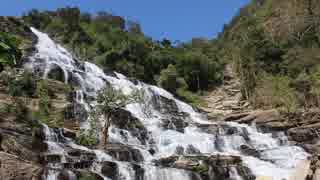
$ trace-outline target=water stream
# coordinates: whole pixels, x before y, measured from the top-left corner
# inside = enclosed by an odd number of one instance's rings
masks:
[[[94,154],[96,158],[91,166],[91,171],[102,176],[106,179],[111,179],[102,175],[101,169],[103,162],[108,161],[116,163],[118,168],[118,175],[113,179],[126,180],[191,180],[196,178],[188,171],[180,169],[155,167],[154,160],[174,155],[199,154],[205,155],[218,154],[241,156],[244,163],[252,172],[256,176],[271,176],[275,180],[288,179],[299,162],[307,158],[308,154],[300,147],[290,145],[283,134],[264,134],[260,132],[253,126],[234,123],[220,123],[217,132],[210,132],[210,127],[218,127],[215,123],[209,122],[203,114],[197,112],[189,105],[177,99],[170,93],[160,88],[140,82],[133,82],[121,74],[106,75],[103,70],[94,64],[87,62],[81,63],[74,59],[70,53],[60,45],[55,43],[48,35],[32,28],[33,33],[39,38],[36,47],[37,51],[25,66],[45,78],[53,71],[59,69],[63,74],[65,83],[75,84],[79,87],[76,91],[75,102],[84,106],[85,111],[93,110],[96,102],[94,100],[98,91],[108,85],[120,90],[127,95],[136,90],[144,91],[144,103],[136,103],[127,105],[125,109],[131,113],[133,117],[138,119],[148,132],[146,143],[128,130],[119,128],[114,125],[109,129],[110,142],[119,143],[138,150],[143,157],[143,162],[139,162],[139,166],[143,169],[143,176],[138,176],[135,166],[130,162],[119,161],[115,158],[101,150],[90,149],[76,144],[72,139],[66,138],[44,125],[44,130],[48,147],[48,154],[57,154],[62,157],[59,163],[68,163],[67,152],[71,149],[76,149]],[[56,180],[61,167],[54,163],[49,162],[47,167],[51,167],[46,176],[46,180]],[[243,180],[235,168],[230,168],[230,180]],[[259,157],[244,153],[240,149],[245,146],[259,152]],[[168,119],[172,121],[170,126],[163,128],[163,122]],[[82,129],[90,128],[88,120],[81,124]],[[187,123],[183,127],[178,127],[180,123]],[[75,179],[74,175],[70,175],[70,179]],[[178,117],[177,123],[172,120]]]

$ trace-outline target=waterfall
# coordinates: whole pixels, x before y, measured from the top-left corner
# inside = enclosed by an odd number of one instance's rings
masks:
[[[271,176],[275,180],[288,179],[294,169],[301,160],[307,159],[309,155],[300,147],[290,145],[283,134],[277,139],[270,134],[265,134],[258,131],[257,127],[235,123],[222,123],[218,124],[207,121],[205,116],[197,112],[189,105],[177,99],[166,90],[140,82],[134,83],[122,74],[116,73],[112,76],[105,74],[101,68],[89,62],[77,62],[68,51],[50,39],[48,35],[31,27],[32,32],[38,37],[37,51],[25,66],[46,79],[52,70],[61,69],[65,82],[78,86],[74,102],[84,105],[86,112],[94,109],[97,92],[108,85],[120,90],[127,95],[136,90],[144,91],[144,103],[135,103],[127,105],[125,109],[141,122],[147,133],[146,142],[142,142],[134,132],[112,125],[109,131],[109,142],[122,144],[127,147],[138,151],[143,157],[143,162],[136,163],[119,161],[110,154],[100,150],[91,149],[76,144],[72,139],[66,138],[44,125],[44,132],[48,146],[48,154],[57,154],[62,157],[60,163],[68,162],[69,150],[77,150],[95,155],[94,164],[89,164],[91,171],[101,176],[105,179],[109,179],[102,171],[103,162],[115,163],[117,167],[117,176],[113,179],[130,180],[138,179],[151,180],[192,180],[191,171],[166,167],[161,168],[154,164],[155,160],[175,155],[208,155],[215,154],[240,156],[245,166],[249,168],[255,176]],[[48,170],[47,180],[56,180],[58,167],[49,163],[49,167],[53,167],[57,170]],[[235,168],[230,168],[230,179],[244,180]],[[259,156],[242,152],[244,147],[259,154]],[[85,129],[89,128],[88,123],[82,123],[80,128]],[[165,121],[170,121],[171,125],[166,125]],[[214,128],[218,128],[217,132],[212,132]],[[144,173],[140,177],[139,173]],[[142,168],[137,170],[138,166]]]

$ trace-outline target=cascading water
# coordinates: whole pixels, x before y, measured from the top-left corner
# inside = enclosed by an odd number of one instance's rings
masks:
[[[163,89],[140,82],[133,83],[124,76],[115,72],[113,76],[108,76],[97,66],[88,62],[80,63],[73,59],[71,54],[61,46],[55,43],[45,34],[31,27],[33,33],[38,36],[37,52],[25,66],[46,78],[51,71],[57,68],[62,70],[65,82],[80,87],[76,91],[75,102],[84,105],[86,111],[90,111],[96,103],[92,100],[96,97],[98,91],[107,85],[111,85],[114,88],[122,90],[127,95],[136,90],[144,91],[144,104],[135,103],[127,105],[125,109],[141,122],[144,127],[148,132],[148,142],[143,142],[129,130],[121,129],[113,125],[109,130],[109,140],[113,143],[119,143],[138,150],[143,157],[143,161],[138,164],[143,170],[143,176],[139,176],[131,162],[123,162],[102,151],[89,149],[75,144],[73,140],[56,134],[53,130],[44,125],[49,154],[58,154],[62,156],[60,163],[66,163],[68,149],[75,149],[94,154],[96,158],[90,168],[94,172],[102,176],[102,165],[105,161],[114,162],[118,168],[118,175],[113,179],[130,180],[139,179],[150,180],[187,180],[195,179],[189,171],[171,168],[159,168],[154,165],[154,160],[175,155],[200,154],[204,155],[215,154],[240,156],[246,166],[257,176],[271,176],[275,180],[288,179],[299,162],[307,158],[308,154],[296,146],[291,146],[280,138],[275,138],[270,134],[262,134],[253,126],[244,125],[235,123],[225,123],[217,124],[207,121],[204,115],[197,112],[189,105],[174,98],[174,96]],[[57,172],[60,167],[55,164],[49,163],[50,170],[47,171],[46,180],[57,180]],[[259,153],[259,157],[243,153],[240,148],[245,146],[251,148]],[[242,180],[243,179],[238,173],[236,168],[230,168],[230,179]],[[218,127],[218,131],[213,133],[202,127],[212,127]],[[82,123],[81,128],[85,129],[89,128],[88,123]],[[162,124],[169,118],[169,124],[165,129]],[[184,126],[178,127],[174,121],[178,122]],[[163,107],[168,103],[172,105],[168,108]],[[233,133],[223,129],[231,129]],[[173,114],[172,109],[177,109]],[[176,121],[178,115],[180,119]]]

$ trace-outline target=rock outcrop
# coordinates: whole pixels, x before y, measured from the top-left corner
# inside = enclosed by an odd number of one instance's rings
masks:
[[[21,179],[36,180],[40,177],[42,172],[42,168],[38,165],[31,162],[26,161],[22,160],[17,156],[3,152],[0,152],[0,179]]]
[[[158,165],[164,167],[183,169],[194,173],[194,177],[199,174],[202,180],[221,179],[230,179],[234,170],[237,171],[242,178],[248,180],[254,180],[255,178],[247,167],[245,167],[242,163],[241,157],[237,156],[225,155],[213,155],[209,156],[199,155],[194,156],[181,156],[183,157],[176,156],[172,156],[165,158],[160,159],[154,162]]]

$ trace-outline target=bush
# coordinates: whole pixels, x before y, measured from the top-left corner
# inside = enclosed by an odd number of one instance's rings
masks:
[[[175,66],[171,64],[167,66],[167,68],[161,71],[160,76],[158,81],[158,85],[165,89],[174,94],[177,94],[177,90],[181,88],[182,89],[187,89],[187,85],[183,78],[180,78],[177,71]]]
[[[39,100],[39,110],[35,112],[33,112],[33,116],[37,119],[43,123],[47,124],[50,127],[62,127],[64,122],[64,117],[63,113],[58,111],[52,107],[51,103],[52,103],[50,98],[49,93],[48,85],[46,80],[40,80],[37,84],[37,88],[36,94]]]
[[[29,97],[34,96],[36,87],[36,81],[31,72],[25,71],[21,74],[17,73],[15,69],[14,68],[12,73],[11,71],[7,76],[9,82],[8,83],[8,94],[12,96],[27,96]]]
[[[253,97],[251,100],[256,107],[273,108],[281,108],[288,112],[292,112],[298,108],[298,104],[297,93],[294,88],[290,87],[290,83],[293,81],[288,77],[284,76],[274,76],[267,74],[265,74],[258,84]]]
[[[20,59],[22,55],[21,51],[19,48],[19,46],[21,42],[17,37],[7,33],[1,32],[0,33],[0,73],[3,69],[3,67],[8,66],[12,67],[18,65]]]
[[[89,132],[83,131],[82,130],[78,136],[77,135],[76,142],[77,144],[85,146],[90,146],[88,147],[96,145],[98,143],[97,138],[94,134]]]
[[[181,89],[183,88],[179,89],[178,88],[177,94],[182,100],[187,102],[196,107],[198,107],[203,104],[202,98],[198,95],[192,92],[185,89]]]

